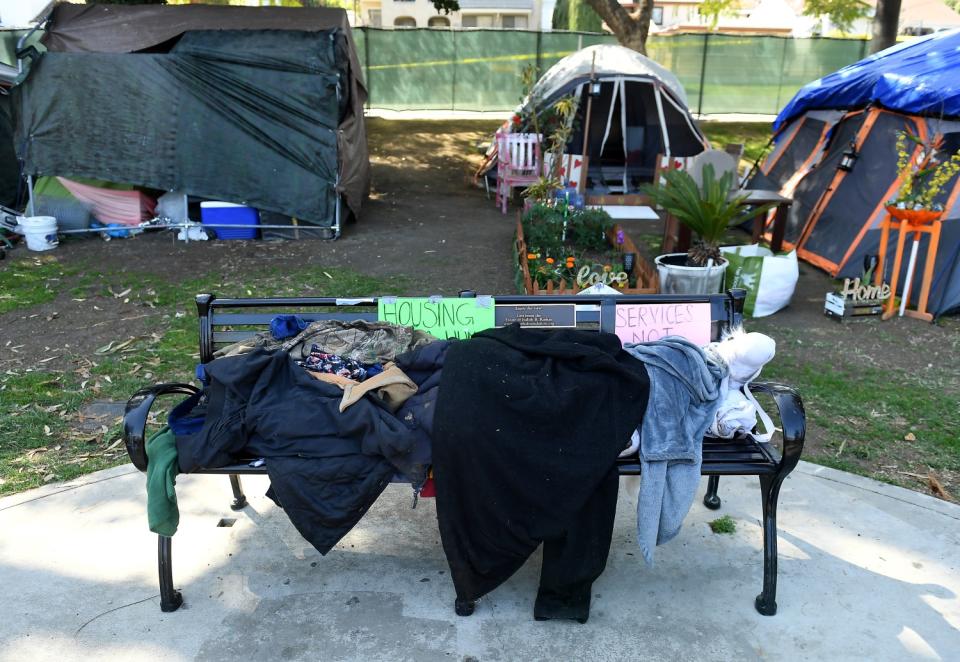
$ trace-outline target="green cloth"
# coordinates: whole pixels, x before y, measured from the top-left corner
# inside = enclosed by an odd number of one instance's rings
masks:
[[[178,459],[175,436],[168,426],[165,426],[147,440],[146,451],[148,460],[147,473],[147,509],[149,529],[153,532],[166,536],[174,536],[179,522],[179,512],[175,490],[175,478],[178,471]]]

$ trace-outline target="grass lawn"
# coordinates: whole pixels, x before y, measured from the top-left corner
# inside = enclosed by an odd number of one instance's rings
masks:
[[[183,308],[196,292],[215,291],[222,296],[248,296],[293,295],[294,286],[315,296],[358,296],[378,292],[399,294],[408,289],[406,280],[398,278],[376,279],[343,269],[306,267],[292,272],[253,267],[242,283],[226,283],[216,273],[175,283],[147,274],[101,273],[101,277],[71,280],[71,295],[94,304],[98,296],[124,296],[134,305],[157,313],[152,333],[132,337],[119,330],[116,339],[98,348],[93,355],[57,358],[56,362],[21,371],[9,370],[0,377],[0,495],[21,491],[55,480],[60,481],[129,461],[120,436],[119,419],[95,429],[82,425],[81,410],[94,401],[122,402],[143,385],[161,381],[192,381],[197,356],[197,324],[195,312]],[[54,258],[21,259],[0,273],[0,292],[16,294],[1,300],[5,310],[28,307],[53,299],[52,292],[68,274]],[[9,285],[19,283],[27,285],[16,289]]]
[[[772,134],[771,124],[766,122],[701,122],[700,127],[715,148],[722,149],[725,144],[732,143],[745,144],[743,160],[751,165],[763,154]]]

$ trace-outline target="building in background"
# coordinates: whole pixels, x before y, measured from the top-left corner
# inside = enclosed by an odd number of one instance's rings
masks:
[[[356,17],[356,25],[375,27],[416,28],[481,28],[538,30],[541,26],[541,0],[459,0],[460,11],[445,15],[438,12],[430,0],[359,0],[359,10]]]
[[[717,33],[758,34],[801,37],[820,36],[841,36],[839,31],[826,16],[816,17],[803,15],[804,0],[742,0],[738,9],[731,14],[720,16],[713,31]],[[906,35],[918,35],[946,29],[960,28],[960,15],[941,0],[902,0],[900,19],[900,33]],[[701,0],[655,0],[651,23],[651,34],[691,33],[710,30],[710,19],[700,13]],[[864,37],[870,34],[876,0],[864,0],[870,7],[868,15],[854,23],[847,35]],[[623,1],[624,6],[636,10],[636,3]]]

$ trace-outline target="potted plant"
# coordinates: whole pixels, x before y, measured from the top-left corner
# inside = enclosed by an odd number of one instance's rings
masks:
[[[896,219],[915,225],[921,225],[936,220],[943,215],[944,206],[936,201],[942,192],[944,185],[954,177],[960,169],[960,150],[950,156],[942,153],[944,140],[942,135],[938,134],[927,143],[907,129],[897,132],[896,150],[898,155],[898,169],[901,185],[895,198],[887,202],[886,209]],[[908,142],[915,146],[908,152]]]
[[[727,261],[721,256],[720,243],[728,228],[745,222],[770,210],[774,206],[770,204],[751,207],[745,205],[746,196],[732,194],[733,173],[727,171],[718,180],[712,165],[706,164],[702,172],[702,185],[698,186],[692,175],[680,170],[670,170],[663,173],[664,185],[646,185],[643,190],[653,203],[688,227],[697,238],[687,253],[675,253],[658,256],[655,260],[660,281],[660,292],[668,294],[707,294],[721,291]]]

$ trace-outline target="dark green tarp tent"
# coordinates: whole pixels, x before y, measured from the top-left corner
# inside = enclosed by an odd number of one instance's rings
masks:
[[[43,42],[48,51],[35,62],[26,81],[14,89],[19,113],[15,143],[26,174],[97,178],[167,190],[179,190],[198,197],[242,203],[339,231],[340,197],[356,215],[369,186],[369,167],[362,110],[366,96],[345,11],[338,9],[300,9],[205,6],[60,5],[56,6]]]

